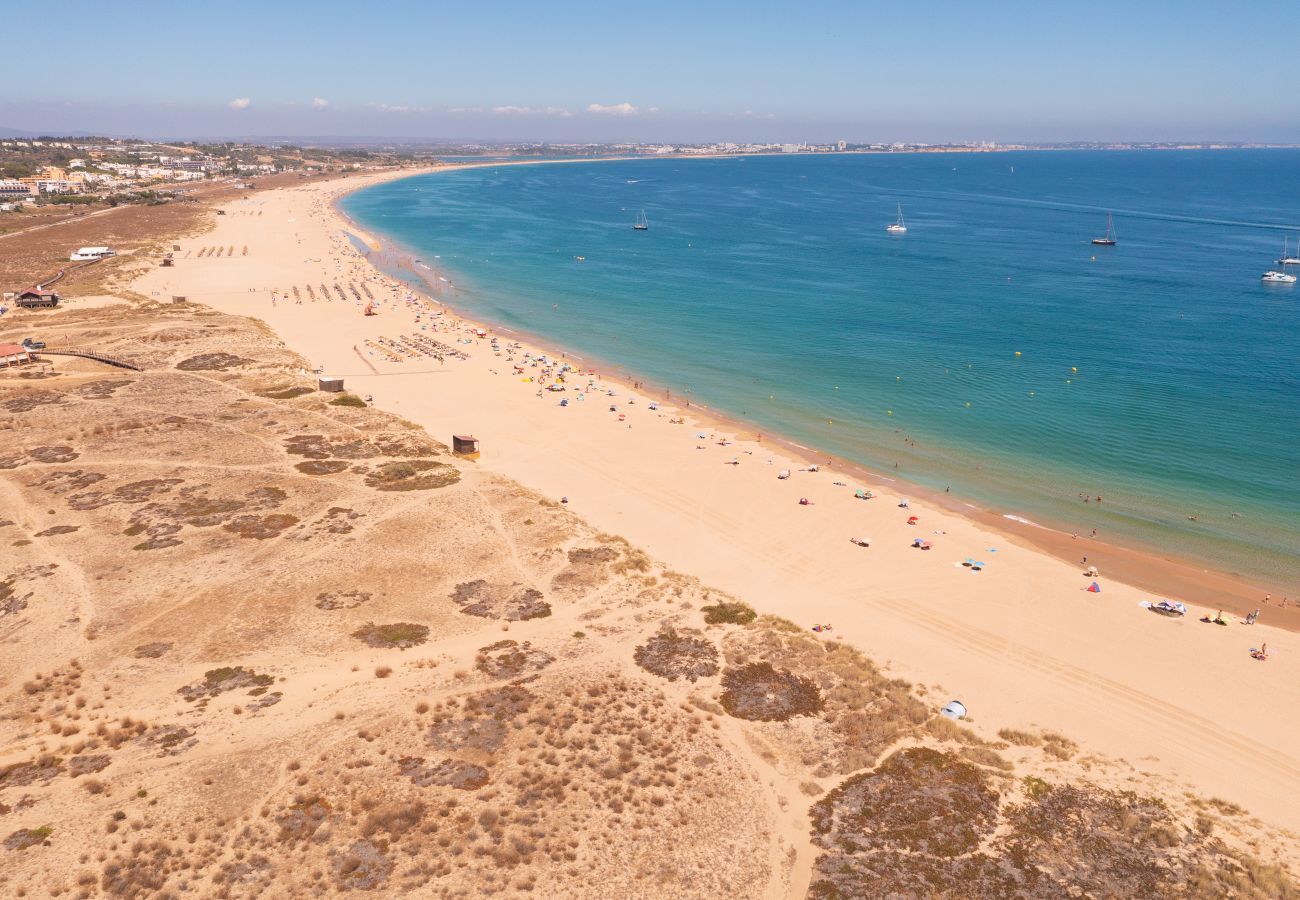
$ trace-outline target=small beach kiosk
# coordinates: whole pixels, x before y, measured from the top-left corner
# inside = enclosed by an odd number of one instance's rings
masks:
[[[480,443],[478,439],[469,435],[453,435],[453,454],[460,457],[472,459],[478,459],[480,455]]]
[[[343,378],[339,377],[325,376],[318,377],[318,390],[325,392],[342,392],[344,389],[344,383]]]
[[[13,343],[0,343],[0,369],[9,368],[27,365],[37,361],[36,357],[32,351],[22,345]]]

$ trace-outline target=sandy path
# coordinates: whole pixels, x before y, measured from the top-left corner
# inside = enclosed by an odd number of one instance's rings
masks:
[[[624,388],[560,408],[556,395],[535,396],[538,385],[509,374],[512,364],[477,340],[468,360],[388,362],[379,356],[356,357],[367,339],[420,333],[453,344],[465,334],[422,331],[405,303],[385,302],[379,316],[363,317],[352,301],[295,302],[282,293],[299,286],[366,281],[378,297],[392,294],[341,236],[342,221],[328,208],[329,185],[264,192],[227,208],[264,214],[222,217],[213,233],[180,242],[187,251],[214,244],[249,245],[249,256],[191,259],[148,273],[136,286],[146,295],[182,294],[225,311],[260,317],[293,348],[331,373],[345,373],[349,389],[428,429],[439,441],[469,431],[485,442],[481,465],[552,497],[569,496],[572,509],[602,530],[623,535],[667,564],[802,625],[833,622],[836,633],[902,676],[963,699],[983,728],[1039,726],[1064,732],[1084,747],[1243,805],[1266,821],[1300,830],[1300,810],[1289,799],[1300,794],[1300,723],[1276,711],[1300,707],[1300,635],[1264,625],[1221,628],[1196,621],[1203,608],[1181,621],[1164,620],[1137,607],[1153,595],[1103,578],[1101,595],[1083,592],[1089,581],[1073,567],[954,514],[914,504],[904,511],[889,486],[870,485],[881,497],[859,501],[833,471],[799,472],[800,465],[750,441],[722,448],[714,436],[698,441],[694,425],[669,425],[674,409],[650,410],[644,397],[629,405]],[[1253,661],[1247,651],[1265,640],[1274,654],[1267,664]],[[989,563],[979,575],[959,565],[969,556]],[[909,548],[914,536],[935,541],[929,553]],[[849,537],[872,537],[869,550],[849,544]],[[775,478],[781,468],[796,470],[787,482]],[[627,421],[607,411],[612,402]]]

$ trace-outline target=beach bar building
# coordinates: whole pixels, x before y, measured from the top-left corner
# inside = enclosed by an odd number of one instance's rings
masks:
[[[0,343],[0,368],[8,368],[27,365],[37,361],[33,352],[19,344],[9,343]]]
[[[478,458],[480,454],[479,440],[473,436],[467,435],[453,435],[453,453],[458,456],[474,459]]]
[[[60,301],[60,297],[56,292],[38,287],[18,292],[16,303],[20,308],[27,309],[56,308]]]

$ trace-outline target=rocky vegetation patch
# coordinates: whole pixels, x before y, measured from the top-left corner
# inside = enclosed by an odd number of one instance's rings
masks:
[[[551,616],[551,606],[543,598],[542,592],[519,584],[492,583],[482,579],[458,584],[450,595],[452,600],[461,607],[460,612],[469,615],[511,621],[518,621]]]
[[[672,681],[682,678],[693,683],[702,677],[711,677],[719,671],[717,648],[708,640],[688,634],[679,634],[673,627],[665,626],[644,644],[635,648],[634,659],[639,667]]]
[[[432,765],[427,765],[422,757],[403,757],[398,764],[399,774],[410,779],[415,784],[422,787],[435,786],[445,786],[460,790],[476,790],[489,782],[489,771],[481,766],[453,759],[444,760]]]
[[[365,477],[365,482],[368,486],[381,491],[407,491],[436,489],[454,484],[460,480],[460,471],[453,466],[429,460],[416,459],[386,463],[368,473]]]
[[[489,754],[503,747],[508,732],[507,726],[500,720],[492,718],[474,718],[437,719],[429,728],[426,737],[427,742],[435,748],[451,751],[470,750]]]
[[[527,673],[539,671],[554,661],[554,657],[544,651],[534,648],[526,641],[521,644],[513,640],[503,640],[479,649],[474,665],[477,669],[492,678],[517,678]]]
[[[368,602],[371,598],[371,594],[367,592],[358,590],[351,590],[347,591],[323,592],[318,595],[314,604],[317,608],[328,611],[355,608]]]
[[[249,695],[256,696],[254,692],[263,693],[265,688],[274,683],[274,678],[269,675],[257,673],[253,670],[239,666],[214,669],[206,672],[203,679],[190,685],[184,686],[177,690],[187,702],[209,699],[224,693],[249,688]]]
[[[426,626],[412,623],[393,623],[378,625],[369,622],[351,635],[372,647],[406,649],[424,643],[428,638],[430,629]]]
[[[815,715],[823,709],[823,701],[820,690],[812,680],[775,668],[770,663],[762,662],[727,669],[723,674],[721,704],[728,714],[739,718],[757,721],[785,721],[795,716]]]
[[[717,604],[702,606],[701,610],[706,624],[729,624],[746,625],[751,623],[757,618],[757,614],[752,608],[745,604],[737,602],[722,602]]]
[[[22,850],[45,843],[53,832],[53,828],[47,825],[32,829],[20,829],[12,833],[5,839],[4,844],[5,849],[12,851]]]
[[[133,654],[136,658],[160,658],[173,647],[173,644],[166,642],[152,642],[147,644],[139,645],[134,649]]]
[[[94,380],[74,388],[72,392],[85,399],[92,400],[109,399],[121,388],[131,385],[133,381],[129,379]]]
[[[348,462],[341,460],[306,460],[295,464],[295,469],[304,474],[321,476],[341,473],[347,470],[350,466]]]
[[[394,863],[374,844],[369,841],[356,841],[345,850],[335,854],[334,863],[335,884],[342,891],[358,890],[367,891],[376,889],[386,882],[394,870]]]
[[[36,390],[22,391],[18,396],[0,402],[0,406],[10,412],[19,413],[29,412],[41,406],[56,405],[64,402],[64,396],[54,391]]]
[[[223,525],[224,530],[231,532],[242,538],[264,540],[276,537],[299,522],[298,517],[288,514],[279,513],[261,516],[253,515],[236,516]]]
[[[311,460],[343,459],[348,460],[369,459],[382,455],[380,450],[367,440],[356,438],[330,437],[320,434],[299,434],[285,440],[285,451],[291,455],[303,456]]]
[[[201,353],[188,358],[176,364],[176,368],[182,371],[225,371],[229,369],[243,367],[253,361],[225,352]]]

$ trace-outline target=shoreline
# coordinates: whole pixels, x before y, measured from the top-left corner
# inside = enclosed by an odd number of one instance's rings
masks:
[[[890,483],[891,488],[970,520],[1013,540],[1075,566],[1083,556],[1104,575],[1150,592],[1243,616],[1265,605],[1264,597],[1286,597],[1287,607],[1276,598],[1266,612],[1270,622],[1292,631],[1300,631],[1300,599],[1295,586],[1272,584],[1260,578],[1201,565],[1166,548],[1140,542],[1121,542],[1083,536],[1084,531],[1071,531],[1068,524],[1035,514],[1033,521],[1016,510],[996,510],[873,468],[867,464],[809,447],[776,431],[758,431],[753,423],[693,400],[686,400],[686,410],[715,429],[728,432],[739,440],[753,440],[755,436],[808,464],[816,464],[859,480]],[[652,384],[616,362],[574,351],[560,341],[490,320],[429,292],[437,287],[413,266],[415,251],[386,236],[377,236],[342,210],[344,197],[380,182],[340,189],[329,202],[341,222],[375,253],[389,256],[393,265],[411,277],[403,282],[425,286],[422,295],[468,323],[485,328],[491,333],[506,334],[548,354],[583,360],[585,367],[600,370],[601,377],[654,402],[668,402],[680,408],[685,398],[669,399],[668,389]],[[468,168],[484,168],[507,165],[616,161],[627,157],[451,164],[385,181]],[[425,265],[436,278],[438,272]]]
[[[811,635],[812,624],[834,624],[833,634],[809,639],[840,641],[866,654],[890,677],[910,681],[938,704],[959,697],[986,728],[1053,730],[1071,735],[1088,754],[1113,759],[1136,777],[1156,776],[1164,789],[1224,797],[1283,827],[1300,830],[1300,813],[1284,800],[1300,790],[1300,726],[1275,712],[1300,703],[1300,638],[1269,609],[1256,627],[1219,628],[1198,622],[1202,608],[1179,622],[1137,608],[1155,598],[1103,569],[1102,593],[1087,593],[1088,577],[1041,549],[909,490],[911,510],[899,510],[897,483],[866,480],[878,496],[869,502],[852,499],[853,485],[833,485],[839,471],[775,477],[782,465],[798,471],[800,457],[771,441],[722,444],[732,430],[715,424],[674,426],[670,416],[700,422],[713,411],[665,403],[656,411],[603,373],[587,399],[564,407],[532,377],[543,373],[506,338],[498,353],[450,308],[431,316],[432,304],[404,301],[408,285],[375,268],[345,234],[349,223],[331,205],[347,183],[283,189],[232,201],[211,232],[177,241],[185,248],[175,268],[152,268],[134,283],[140,294],[162,298],[177,293],[226,313],[257,319],[314,368],[348,374],[345,388],[449,444],[451,434],[475,434],[484,444],[474,469],[553,502],[566,496],[569,510],[603,536],[620,536],[663,566],[668,578],[695,576],[715,598],[734,597]],[[418,353],[393,363],[380,350],[357,357],[358,348],[411,334],[450,344],[467,355],[442,362]],[[377,317],[362,317],[362,299],[297,296],[298,288],[327,282],[375,289],[386,301]],[[213,242],[248,244],[250,254],[234,258],[196,257],[195,250]],[[1251,660],[1248,649],[1262,641],[1271,649],[1270,662]],[[528,509],[517,509],[510,528],[532,527]],[[988,564],[978,573],[959,562],[974,555]],[[910,546],[920,536],[936,544],[931,553]],[[851,535],[870,539],[869,549],[848,543]],[[587,388],[570,380],[568,399]],[[319,490],[333,489],[325,475],[315,480]]]

